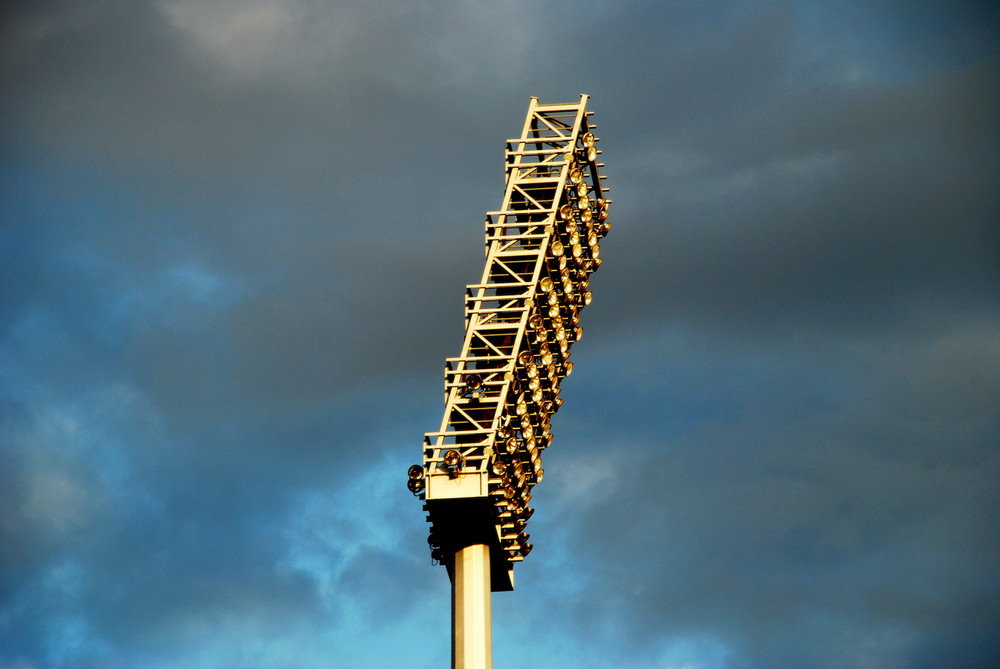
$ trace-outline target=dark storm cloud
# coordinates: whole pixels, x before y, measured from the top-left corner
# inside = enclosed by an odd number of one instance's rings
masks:
[[[661,313],[774,319],[805,310],[809,317],[843,322],[844,317],[881,318],[885,309],[904,308],[908,299],[933,287],[944,292],[972,292],[983,302],[996,298],[1000,245],[994,220],[1000,206],[991,184],[998,167],[994,147],[1000,90],[996,78],[974,70],[886,84],[837,82],[819,86],[773,85],[763,93],[733,100],[723,119],[661,130],[653,148],[635,147],[617,181],[625,183],[624,206],[637,207],[628,231],[606,242],[611,251],[642,259],[629,273],[612,274],[612,290],[632,298],[616,305],[656,317]],[[622,312],[616,322],[630,322]]]
[[[495,84],[503,69],[478,70],[479,61],[514,46],[525,51],[510,63],[510,70],[527,69],[535,46],[528,43],[466,44],[491,26],[483,25],[495,12],[459,6],[429,12],[410,3],[384,3],[377,9],[358,2],[331,8],[294,3],[255,3],[247,8],[184,2],[152,4],[105,2],[88,11],[12,11],[13,44],[23,47],[6,58],[11,78],[20,84],[18,97],[7,99],[14,148],[25,141],[117,171],[135,170],[155,188],[185,188],[185,202],[205,191],[216,196],[265,187],[284,197],[318,198],[325,211],[343,212],[358,190],[352,213],[386,204],[390,194],[401,202],[420,190],[411,177],[415,168],[442,170],[449,166],[456,186],[482,182],[469,172],[469,133],[489,139],[498,150],[495,125],[504,122],[514,128],[504,110],[475,99],[464,101],[457,113],[443,114],[454,106],[454,86],[474,78],[480,86]],[[471,33],[456,34],[449,22],[470,21]],[[464,50],[463,58],[435,56],[436,51]],[[493,161],[478,160],[478,171],[487,166],[500,179]]]
[[[660,350],[679,362],[650,368],[604,386],[607,397],[636,392],[639,405],[631,412],[616,402],[579,398],[571,415],[557,417],[558,442],[545,461],[553,487],[574,487],[561,473],[594,459],[611,471],[596,478],[571,472],[586,489],[537,502],[557,505],[559,521],[581,528],[569,552],[583,561],[593,580],[568,596],[576,621],[594,634],[607,630],[609,617],[636,643],[633,658],[647,658],[669,629],[676,634],[722,638],[734,653],[733,666],[795,666],[819,662],[823,666],[888,666],[904,657],[906,667],[955,651],[971,666],[980,666],[999,641],[991,623],[997,611],[995,517],[1000,508],[996,491],[999,377],[996,320],[911,342],[897,336],[851,344],[801,340],[770,349],[755,347],[753,357],[734,353],[734,345],[673,334],[625,347],[630,351]],[[629,363],[616,352],[572,378],[573,386],[610,378],[608,367]]]
[[[516,134],[527,95],[553,101],[593,94],[616,215],[577,358],[538,500],[538,561],[523,565],[523,617],[550,631],[546,655],[518,654],[523,667],[602,661],[604,666],[932,666],[943,658],[983,666],[995,648],[997,536],[998,332],[996,13],[976,3],[836,3],[500,3],[118,2],[26,3],[2,9],[3,203],[0,374],[1,661],[32,666],[184,666],[319,664],[332,658],[413,658],[406,644],[360,651],[353,636],[427,635],[409,620],[427,615],[424,584],[444,575],[425,564],[420,513],[397,476],[440,414],[441,358],[458,352],[462,286],[479,278],[482,212],[500,203],[502,139]],[[586,657],[571,655],[584,642],[576,625],[599,642]]]

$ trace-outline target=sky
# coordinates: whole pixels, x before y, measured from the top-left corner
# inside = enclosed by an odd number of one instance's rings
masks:
[[[908,669],[996,667],[1000,651],[1000,13],[987,2],[818,1],[384,0],[38,0],[4,3],[0,13],[0,663],[3,669],[439,668],[450,658],[450,588],[445,570],[431,564],[421,503],[405,489],[406,467],[420,460],[423,434],[441,423],[444,358],[461,351],[464,285],[480,278],[484,213],[502,202],[504,140],[519,133],[530,95],[555,104],[589,94],[611,192],[613,222],[562,398],[530,527],[534,552],[517,567],[515,592],[493,594],[494,667],[526,669]]]

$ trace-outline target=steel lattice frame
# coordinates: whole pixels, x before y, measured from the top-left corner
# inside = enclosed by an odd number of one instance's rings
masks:
[[[581,337],[580,310],[590,302],[589,275],[601,265],[599,240],[609,231],[607,189],[603,186],[593,125],[585,94],[575,104],[542,104],[532,97],[520,137],[507,140],[505,194],[500,210],[488,212],[485,224],[486,259],[481,281],[467,286],[465,304],[465,338],[460,356],[445,360],[445,410],[440,430],[425,434],[423,464],[410,467],[410,490],[426,500],[432,557],[451,568],[450,557],[461,547],[483,542],[490,547],[491,590],[498,591],[513,589],[513,566],[532,550],[525,529],[532,510],[529,505],[532,487],[542,480],[541,452],[551,444],[551,417],[561,405],[560,382],[571,373],[570,346]]]

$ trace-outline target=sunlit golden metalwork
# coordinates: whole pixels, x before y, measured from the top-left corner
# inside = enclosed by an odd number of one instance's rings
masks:
[[[430,524],[431,558],[447,566],[453,585],[453,606],[455,667],[487,666],[478,660],[462,663],[473,634],[482,634],[482,610],[489,617],[489,591],[513,590],[513,568],[533,550],[525,529],[533,510],[529,505],[533,486],[543,480],[541,450],[552,445],[551,417],[562,405],[561,382],[574,368],[568,358],[571,345],[582,337],[579,312],[592,300],[588,277],[601,263],[598,239],[609,230],[608,204],[591,113],[586,108],[588,96],[581,96],[579,103],[543,104],[532,97],[520,136],[506,141],[506,181],[501,208],[488,213],[485,222],[485,266],[480,280],[465,287],[465,336],[460,355],[445,360],[445,410],[439,430],[425,434],[422,463],[408,470],[408,489],[424,500]],[[477,631],[466,632],[461,616]],[[489,646],[488,621],[486,639],[475,644]],[[485,603],[478,591],[486,586]]]

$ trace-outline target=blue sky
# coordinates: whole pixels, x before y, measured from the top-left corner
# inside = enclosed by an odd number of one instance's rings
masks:
[[[983,2],[318,2],[299,0],[58,1],[7,3],[0,12],[0,216],[0,668],[9,669],[440,667],[449,663],[449,579],[430,561],[422,510],[405,488],[405,467],[420,460],[422,436],[441,422],[443,361],[461,348],[463,289],[482,269],[482,216],[503,198],[503,140],[518,133],[530,95],[556,103],[591,95],[613,203],[611,228],[558,416],[530,527],[535,550],[517,569],[515,591],[493,596],[494,656],[497,668],[691,669],[992,667],[1000,651],[1000,246],[998,14]]]

